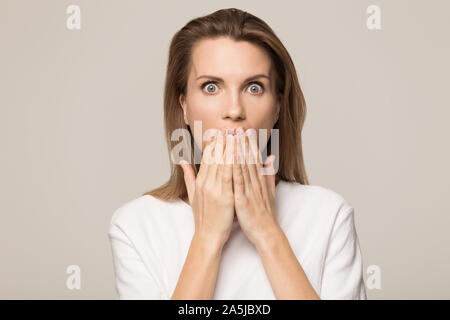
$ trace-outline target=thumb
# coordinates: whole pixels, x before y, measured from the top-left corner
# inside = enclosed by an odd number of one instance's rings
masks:
[[[186,160],[183,159],[179,162],[183,170],[184,174],[184,179],[189,199],[189,202],[192,207],[193,198],[195,191],[195,175],[194,171],[192,167]]]
[[[267,185],[270,189],[270,190],[274,196],[276,191],[275,184],[276,181],[275,176],[275,168],[274,170],[275,155],[270,155],[266,160],[264,167],[265,168],[266,168],[267,175],[266,173],[266,179]]]

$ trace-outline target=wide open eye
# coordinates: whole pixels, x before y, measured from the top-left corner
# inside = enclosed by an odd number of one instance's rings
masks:
[[[248,87],[252,95],[259,95],[263,93],[265,88],[263,84],[262,83],[257,81],[252,81],[254,82],[250,82]],[[215,89],[215,87],[218,88],[218,86],[217,82],[213,81],[207,81],[201,85],[202,90],[206,89],[206,93],[210,94],[214,94],[218,89]]]
[[[202,84],[201,88],[204,89],[206,88],[207,93],[213,93],[215,92],[214,87],[217,87],[217,84],[216,83],[212,81],[209,81]]]
[[[263,84],[258,82],[253,82],[251,83],[250,84],[249,89],[252,94],[257,95],[262,94],[259,92],[263,92],[264,88]]]

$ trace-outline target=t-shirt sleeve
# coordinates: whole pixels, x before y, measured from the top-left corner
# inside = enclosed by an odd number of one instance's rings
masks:
[[[354,209],[349,206],[344,206],[337,214],[329,241],[323,269],[321,291],[320,298],[327,300],[365,300],[367,299],[363,277],[363,273],[362,256],[354,222]]]
[[[137,300],[145,299],[152,300],[168,300],[169,298],[165,292],[160,288],[149,270],[142,260],[132,242],[119,225],[111,222],[108,233],[112,251],[115,276],[115,286],[117,295],[120,300],[136,299]]]

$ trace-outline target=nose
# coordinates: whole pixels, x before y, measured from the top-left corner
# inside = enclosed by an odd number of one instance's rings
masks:
[[[229,119],[235,121],[240,121],[245,119],[245,109],[244,107],[239,100],[238,97],[234,96],[227,104],[224,108],[223,113],[223,119]]]

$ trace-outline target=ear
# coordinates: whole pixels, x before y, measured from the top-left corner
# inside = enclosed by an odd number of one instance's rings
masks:
[[[183,110],[184,121],[186,125],[189,125],[189,123],[187,119],[186,110],[186,105],[185,98],[183,94],[180,94],[179,98],[179,102],[181,107]]]

